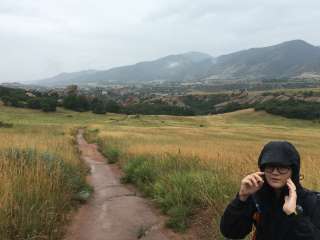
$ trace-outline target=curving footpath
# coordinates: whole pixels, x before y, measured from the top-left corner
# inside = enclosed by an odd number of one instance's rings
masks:
[[[79,209],[67,231],[65,240],[132,240],[136,239],[149,240],[166,240],[170,239],[163,233],[163,221],[152,210],[146,199],[137,196],[135,192],[122,185],[118,176],[105,162],[105,158],[100,154],[95,144],[88,144],[83,137],[83,130],[80,130],[77,136],[78,145],[81,152],[81,156],[91,168],[91,174],[88,180],[94,189],[93,195],[89,201]]]

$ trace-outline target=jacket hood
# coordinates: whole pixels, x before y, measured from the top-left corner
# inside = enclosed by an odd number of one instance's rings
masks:
[[[292,169],[292,179],[295,184],[299,183],[300,173],[300,156],[298,152],[294,146],[290,143],[286,141],[271,141],[265,145],[260,154],[258,161],[258,165],[261,171],[263,171],[266,164],[277,164],[281,165],[290,166]]]

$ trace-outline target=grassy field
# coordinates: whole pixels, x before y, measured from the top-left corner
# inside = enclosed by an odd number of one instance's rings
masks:
[[[63,227],[67,221],[69,212],[81,199],[83,191],[90,191],[90,187],[86,185],[85,177],[87,169],[79,159],[79,155],[75,145],[75,136],[77,124],[86,122],[87,117],[83,119],[74,113],[62,112],[55,114],[45,114],[37,111],[9,108],[0,106],[0,222],[0,239],[6,240],[47,239],[61,239],[63,232]],[[77,119],[72,122],[70,119]]]
[[[69,210],[72,208],[74,195],[87,186],[83,183],[86,169],[81,162],[75,147],[74,137],[76,128],[87,127],[86,135],[87,139],[98,142],[101,149],[111,162],[119,162],[126,174],[122,181],[136,184],[147,196],[151,197],[170,218],[167,225],[183,232],[191,222],[197,221],[199,214],[206,214],[206,223],[213,232],[203,233],[204,240],[210,234],[219,237],[217,229],[219,216],[226,204],[236,194],[240,180],[244,175],[257,170],[257,159],[263,145],[269,141],[278,139],[292,141],[302,155],[302,172],[305,176],[302,184],[307,187],[320,190],[318,159],[320,152],[320,124],[313,121],[291,120],[251,110],[246,110],[220,115],[193,117],[155,116],[129,116],[113,114],[102,116],[86,113],[77,113],[60,109],[55,113],[45,113],[30,110],[9,108],[0,106],[0,122],[4,123],[0,129],[0,209],[0,239],[61,239],[62,230],[61,226],[66,222]]]
[[[295,144],[302,157],[302,173],[305,177],[302,184],[309,188],[320,190],[320,182],[318,178],[319,167],[320,141],[319,123],[310,121],[292,120],[267,114],[263,112],[255,112],[250,109],[221,115],[194,117],[155,116],[133,116],[116,119],[103,125],[97,124],[89,125],[87,137],[93,141],[98,141],[101,149],[113,162],[119,160],[126,174],[124,181],[136,184],[142,191],[155,200],[165,213],[171,217],[167,225],[183,232],[189,224],[195,212],[201,212],[208,208],[212,218],[212,231],[207,234],[215,234],[215,239],[219,238],[218,227],[218,220],[226,204],[235,194],[238,189],[241,178],[247,174],[258,170],[257,165],[258,156],[264,144],[271,140],[287,140]],[[209,236],[203,236],[204,240]]]

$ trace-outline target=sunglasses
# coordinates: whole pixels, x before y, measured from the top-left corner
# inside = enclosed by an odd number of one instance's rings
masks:
[[[267,165],[264,170],[265,172],[269,173],[273,173],[273,172],[276,168],[277,170],[280,174],[286,174],[290,171],[291,167],[287,166],[279,166]]]

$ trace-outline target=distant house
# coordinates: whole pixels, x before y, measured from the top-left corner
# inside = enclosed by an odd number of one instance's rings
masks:
[[[77,85],[70,85],[66,87],[64,91],[64,95],[68,95],[66,96],[73,95],[77,95],[79,94],[79,90]]]
[[[134,96],[131,96],[127,97],[125,101],[123,101],[122,105],[124,106],[128,106],[128,105],[140,103],[140,101],[138,97]]]
[[[36,97],[33,93],[29,92],[26,92],[26,96],[34,98]]]

